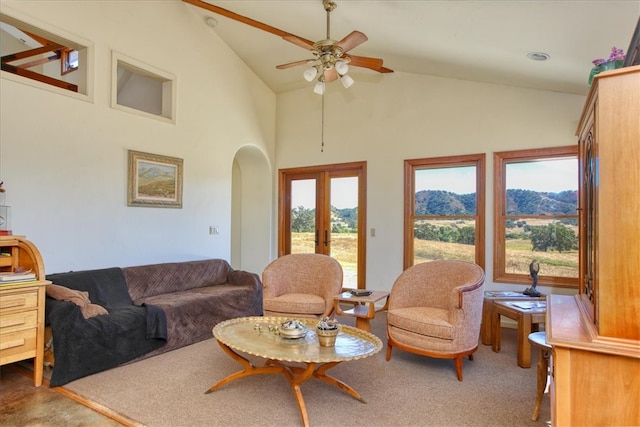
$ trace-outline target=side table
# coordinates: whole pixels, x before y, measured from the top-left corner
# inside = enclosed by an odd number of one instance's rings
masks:
[[[518,366],[525,368],[530,368],[531,362],[531,345],[528,338],[533,329],[533,325],[537,325],[541,323],[545,323],[546,313],[546,302],[536,301],[496,301],[494,309],[492,323],[494,327],[492,348],[494,352],[500,352],[500,317],[501,315],[517,321],[517,356]]]
[[[385,291],[371,291],[371,295],[357,296],[351,293],[350,290],[345,290],[344,292],[334,297],[334,310],[337,315],[356,317],[356,327],[363,330],[370,332],[370,320],[374,318],[377,311],[385,310],[387,306],[389,293]],[[375,303],[386,298],[387,300],[383,308],[376,310]],[[352,304],[352,308],[345,310],[340,306],[341,303]]]
[[[494,327],[492,323],[493,314],[496,301],[546,301],[546,295],[542,294],[538,297],[531,297],[522,293],[507,291],[485,291],[484,295],[481,330],[481,341],[483,345],[492,345],[493,341],[492,334]]]

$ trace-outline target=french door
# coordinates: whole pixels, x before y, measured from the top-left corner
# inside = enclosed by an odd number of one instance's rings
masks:
[[[279,256],[292,253],[318,253],[332,256],[341,263],[344,274],[343,287],[365,288],[366,214],[366,162],[349,163],[285,169],[279,170],[279,237],[278,248]]]

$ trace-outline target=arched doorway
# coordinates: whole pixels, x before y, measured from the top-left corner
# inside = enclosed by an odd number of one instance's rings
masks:
[[[239,149],[235,156],[232,169],[231,244],[230,259],[231,265],[235,268],[260,274],[264,268],[272,259],[273,246],[273,178],[268,161],[264,153],[254,146],[244,146]]]

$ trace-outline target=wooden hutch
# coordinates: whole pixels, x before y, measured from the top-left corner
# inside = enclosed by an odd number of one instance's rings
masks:
[[[576,296],[550,295],[546,320],[547,340],[553,347],[551,378],[551,404],[552,426],[640,425],[640,66],[632,66],[603,73],[596,76],[590,89],[578,126],[580,207],[579,211],[580,257],[579,291]]]
[[[45,272],[43,260],[36,246],[22,236],[0,235],[0,272],[12,272],[18,267],[34,272],[37,280],[0,284],[0,366],[30,358],[34,358],[34,383],[36,387],[42,385],[44,346],[44,326],[45,286],[51,282],[44,280]]]

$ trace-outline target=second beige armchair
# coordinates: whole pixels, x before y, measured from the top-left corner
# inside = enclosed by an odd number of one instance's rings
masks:
[[[262,273],[263,295],[263,311],[265,316],[295,317],[318,318],[331,315],[333,308],[333,298],[342,291],[343,271],[341,265],[332,257],[320,254],[308,253],[304,254],[292,254],[281,256],[269,264]]]
[[[483,269],[474,263],[449,260],[440,260],[418,264],[406,269],[396,280],[389,295],[387,319],[387,334],[388,342],[386,360],[390,359],[393,347],[406,351],[430,357],[454,359],[458,380],[462,381],[462,359],[467,356],[471,359],[478,346],[483,304],[485,275]]]

